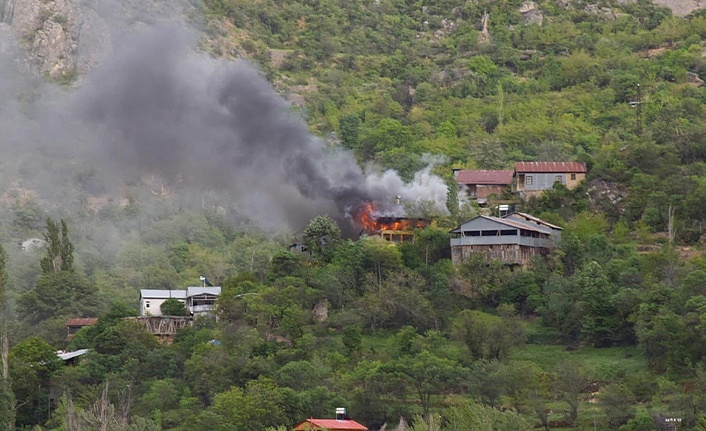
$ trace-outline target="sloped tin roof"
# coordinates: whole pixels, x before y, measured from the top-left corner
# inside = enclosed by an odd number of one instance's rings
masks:
[[[493,185],[508,185],[512,183],[514,174],[514,170],[459,170],[455,179],[458,184],[470,184]]]
[[[492,221],[510,227],[533,231],[541,233],[548,233],[546,229],[542,229],[539,225],[531,225],[527,224],[514,220],[510,220],[503,218],[491,217],[493,216],[480,215],[476,217],[463,223],[458,227],[450,232],[453,233],[460,233],[463,229],[464,225],[475,221],[479,219],[484,219]]]
[[[515,162],[515,171],[519,173],[586,173],[587,169],[585,163],[581,162]]]
[[[538,218],[526,213],[522,212],[516,212],[505,217],[509,218],[522,218],[527,221],[531,221],[541,225],[549,227],[556,230],[563,230],[563,228],[559,226],[550,223]]]
[[[301,422],[294,427],[295,430],[315,429],[334,430],[351,430],[368,431],[367,427],[353,420],[325,419],[315,419],[311,418]]]
[[[69,326],[88,326],[95,325],[99,319],[95,318],[70,318],[72,319],[68,319],[66,325]]]

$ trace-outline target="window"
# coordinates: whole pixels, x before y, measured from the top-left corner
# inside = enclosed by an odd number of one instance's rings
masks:
[[[557,175],[556,177],[555,175],[555,182],[563,183],[562,182],[562,177],[561,175]]]
[[[150,308],[150,303],[149,301],[145,301],[145,308]]]
[[[572,181],[576,180],[576,174],[574,173],[572,173],[570,177]]]
[[[526,176],[525,179],[525,184],[527,185],[531,185],[533,184],[532,180],[533,180],[532,176]]]

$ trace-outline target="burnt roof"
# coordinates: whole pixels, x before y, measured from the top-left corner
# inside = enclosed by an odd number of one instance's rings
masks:
[[[455,180],[458,184],[508,185],[512,183],[514,174],[514,170],[459,170]]]
[[[515,171],[519,173],[586,173],[587,171],[586,164],[582,162],[515,162]]]

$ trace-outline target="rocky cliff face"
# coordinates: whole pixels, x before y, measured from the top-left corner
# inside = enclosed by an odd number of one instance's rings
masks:
[[[159,19],[180,18],[198,16],[199,0],[0,0],[0,34],[11,33],[26,52],[26,60],[29,66],[43,76],[60,83],[70,83],[77,77],[83,75],[96,65],[104,55],[110,51],[115,39],[134,28]],[[670,7],[675,15],[684,16],[696,9],[706,7],[706,0],[652,0],[658,5]],[[541,24],[543,15],[534,1],[525,1],[520,8],[527,23]],[[231,52],[238,44],[234,42],[210,41],[206,37],[206,45],[217,44],[230,46],[223,55],[240,56],[238,52]],[[637,0],[615,0],[620,3],[629,3]],[[556,0],[564,5],[571,0]]]
[[[78,76],[88,72],[110,50],[114,39],[134,28],[156,19],[167,19],[192,15],[195,7],[185,0],[174,0],[167,2],[155,0],[109,0],[103,1],[81,0],[0,0],[0,14],[2,18],[2,26],[7,27],[26,52],[26,59],[30,66],[44,76],[59,82],[68,83]]]

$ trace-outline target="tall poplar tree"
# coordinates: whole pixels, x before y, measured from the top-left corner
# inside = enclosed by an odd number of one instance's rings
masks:
[[[9,431],[14,430],[15,423],[13,402],[14,398],[11,387],[9,377],[9,345],[8,328],[6,304],[6,285],[7,279],[6,266],[7,256],[4,248],[0,245],[0,356],[1,362],[0,385],[0,419],[0,431]]]
[[[60,220],[60,225],[50,218],[47,218],[47,231],[44,235],[47,242],[47,251],[40,264],[43,274],[56,273],[62,271],[73,271],[73,245],[68,238],[68,229],[64,219]]]

